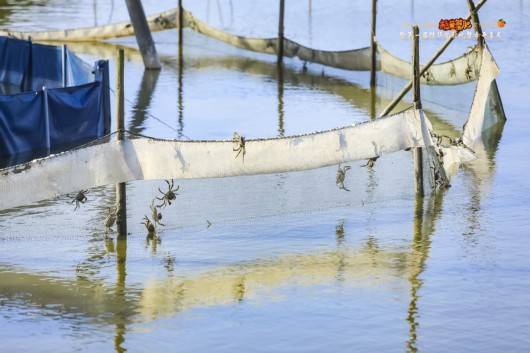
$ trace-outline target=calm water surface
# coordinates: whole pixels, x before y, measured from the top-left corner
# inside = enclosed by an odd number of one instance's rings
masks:
[[[162,182],[128,183],[128,225],[130,234],[127,241],[105,240],[103,223],[107,208],[114,203],[114,186],[91,189],[88,203],[75,213],[67,196],[0,213],[0,352],[95,352],[99,351],[258,352],[530,352],[530,182],[528,103],[530,49],[529,4],[519,0],[491,1],[480,12],[486,31],[499,31],[492,26],[500,16],[508,22],[500,37],[488,43],[502,71],[498,81],[508,120],[491,138],[490,145],[478,161],[460,170],[448,191],[419,201],[413,194],[412,162],[407,152],[383,156],[372,172],[355,162],[346,182],[351,192],[338,191],[334,183],[335,167],[289,174],[208,180],[177,181],[182,187],[176,203],[165,209],[161,243],[147,242],[141,220]],[[284,70],[279,74],[273,57],[243,52],[186,30],[181,57],[175,30],[154,35],[164,64],[161,72],[144,72],[133,38],[125,38],[112,43],[70,45],[89,62],[103,57],[113,61],[117,46],[126,46],[127,128],[135,132],[166,138],[230,138],[234,130],[252,138],[311,132],[369,120],[374,113],[380,111],[403,85],[401,80],[380,75],[377,95],[373,98],[368,87],[369,74],[346,72],[310,64],[306,73],[301,62],[287,59]],[[287,0],[286,35],[311,47],[337,50],[366,46],[369,36],[369,1]],[[43,29],[91,26],[128,18],[123,1],[0,1],[0,25],[6,28]],[[380,1],[378,39],[386,48],[406,59],[410,54],[410,42],[399,38],[415,22],[425,29],[442,18],[465,17],[466,2],[451,0],[425,3],[389,0]],[[186,8],[213,25],[238,34],[264,37],[276,35],[277,3],[269,1],[183,1]],[[424,106],[436,129],[455,135],[460,131],[473,97],[474,84],[461,87],[423,88]],[[175,6],[175,2],[144,0],[146,12],[153,13]],[[474,42],[459,39],[442,58],[456,57]],[[440,44],[441,40],[421,40],[421,57],[428,58]]]

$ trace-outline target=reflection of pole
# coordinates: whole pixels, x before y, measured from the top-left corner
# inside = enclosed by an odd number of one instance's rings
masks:
[[[309,1],[308,6],[308,27],[309,43],[312,48],[312,0],[307,0]]]
[[[377,0],[372,0],[372,12],[371,35],[371,74],[370,85],[373,87],[376,83],[376,58],[377,54],[376,39],[376,31],[377,9]]]
[[[141,52],[145,68],[148,69],[161,69],[161,66],[156,49],[141,1],[142,0],[126,0],[126,4],[133,27],[137,43]]]
[[[125,302],[126,295],[125,291],[126,269],[127,238],[122,239],[118,239],[116,244],[117,262],[117,271],[116,296],[116,300],[122,304],[121,307],[125,307],[127,305]],[[114,342],[115,346],[115,351],[119,353],[127,352],[123,345],[125,338],[125,333],[126,329],[125,322],[125,317],[117,317],[115,320],[116,326]],[[115,315],[124,315],[119,310]]]
[[[139,90],[133,107],[132,108],[133,116],[130,118],[128,130],[134,133],[142,133],[148,112],[156,87],[160,72],[157,70],[144,70],[141,81]]]
[[[419,50],[419,26],[413,26],[413,61],[412,59],[413,67],[413,90],[414,108],[419,110],[422,109],[420,93],[420,85]],[[415,188],[417,195],[422,196],[424,195],[423,180],[423,155],[422,148],[414,148],[413,150],[414,162]]]
[[[116,87],[116,104],[117,108],[116,119],[116,126],[118,133],[118,140],[123,140],[124,136],[124,51],[121,47],[118,52],[116,78],[117,78]],[[116,194],[117,216],[116,222],[117,226],[118,238],[121,239],[126,238],[127,234],[126,213],[126,183],[120,183],[116,185]]]
[[[284,120],[284,79],[283,66],[280,65],[278,68],[278,133],[281,138],[285,135]]]
[[[372,85],[370,90],[371,98],[371,104],[370,108],[371,120],[375,120],[377,115],[376,109],[377,91],[377,87],[376,85]]]
[[[413,353],[417,352],[416,342],[417,340],[417,329],[418,325],[417,318],[418,309],[417,305],[418,299],[418,292],[422,284],[422,282],[419,276],[423,270],[424,262],[427,256],[428,245],[424,244],[423,223],[423,214],[424,216],[423,205],[424,200],[422,196],[416,194],[416,199],[414,217],[413,244],[412,251],[412,259],[413,263],[411,276],[409,279],[411,286],[411,300],[408,309],[407,321],[409,322],[409,339],[407,342],[408,353]]]
[[[282,65],[284,53],[284,22],[285,4],[285,0],[280,0],[279,18],[278,31],[278,47],[277,58],[278,64]]]

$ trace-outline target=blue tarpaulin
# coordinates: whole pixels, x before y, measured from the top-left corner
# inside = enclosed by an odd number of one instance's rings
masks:
[[[73,53],[60,47],[38,44],[11,38],[0,37],[0,83],[2,87],[0,97],[0,165],[4,166],[25,161],[51,153],[56,153],[88,142],[110,133],[110,103],[108,61],[98,61],[92,68]]]

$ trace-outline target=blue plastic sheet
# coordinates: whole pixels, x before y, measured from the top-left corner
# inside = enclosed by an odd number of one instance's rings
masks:
[[[55,153],[75,147],[110,133],[110,102],[108,61],[98,61],[92,68],[73,53],[60,47],[44,45],[8,38],[0,37],[0,90],[5,94],[0,94],[0,167],[25,161],[51,153]]]

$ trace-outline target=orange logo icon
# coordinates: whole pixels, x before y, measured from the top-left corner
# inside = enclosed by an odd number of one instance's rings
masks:
[[[499,19],[497,23],[498,27],[500,28],[504,28],[506,24],[506,21],[502,19]]]

